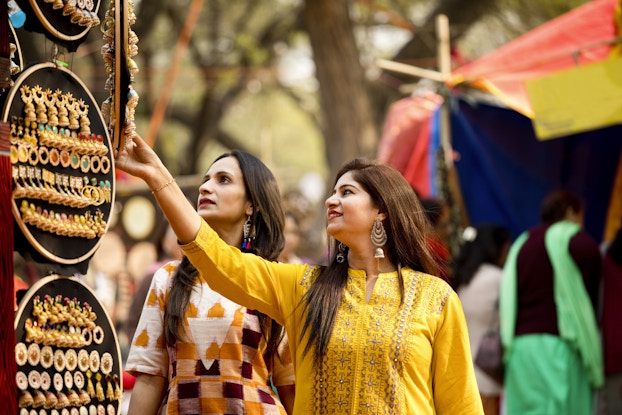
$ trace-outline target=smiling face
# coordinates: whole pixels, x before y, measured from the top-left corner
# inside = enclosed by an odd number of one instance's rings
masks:
[[[359,183],[354,180],[352,172],[347,172],[339,178],[334,188],[331,196],[327,199],[325,203],[327,210],[327,233],[348,246],[352,246],[358,242],[363,241],[368,242],[370,238],[372,226],[375,219],[378,215],[379,209],[373,205],[370,195],[362,187]]]
[[[199,188],[199,194],[197,210],[201,217],[222,236],[221,230],[231,231],[239,229],[241,235],[243,225],[247,217],[252,214],[252,208],[250,203],[247,199],[243,176],[237,158],[229,156],[218,160],[212,164],[203,178],[203,182]]]

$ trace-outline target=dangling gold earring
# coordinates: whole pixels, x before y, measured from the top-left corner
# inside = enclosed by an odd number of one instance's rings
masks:
[[[386,244],[387,240],[387,235],[380,218],[376,217],[373,227],[371,235],[371,240],[376,249],[375,248],[374,258],[384,258],[385,256],[382,247]]]

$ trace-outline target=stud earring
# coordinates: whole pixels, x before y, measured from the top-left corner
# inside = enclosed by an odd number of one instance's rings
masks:
[[[384,258],[385,256],[382,247],[386,244],[387,240],[387,235],[380,218],[376,217],[373,227],[371,235],[371,240],[376,249],[375,248],[374,258]]]

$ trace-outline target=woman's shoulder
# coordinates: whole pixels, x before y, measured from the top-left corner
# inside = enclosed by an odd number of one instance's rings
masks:
[[[152,279],[151,285],[159,290],[166,291],[170,286],[172,276],[174,275],[180,263],[180,260],[174,260],[162,264],[154,273]]]
[[[300,285],[307,287],[311,285],[318,277],[321,273],[326,267],[321,265],[303,264],[297,264],[297,268],[298,266],[302,272],[302,276],[300,279]]]
[[[444,280],[440,277],[406,268],[402,272],[405,288],[405,301],[411,303],[415,313],[425,316],[437,318],[444,314],[447,305],[454,302],[458,299],[457,295],[451,286]]]
[[[409,268],[402,268],[402,274],[406,285],[411,284],[418,286],[423,290],[435,292],[439,295],[448,298],[454,291],[450,284],[441,277],[425,273],[420,271],[416,271]]]

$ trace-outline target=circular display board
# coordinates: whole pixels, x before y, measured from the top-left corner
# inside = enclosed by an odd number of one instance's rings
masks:
[[[40,280],[30,288],[20,303],[15,320],[16,345],[15,350],[17,369],[15,380],[18,390],[20,415],[43,411],[63,413],[117,415],[119,411],[122,394],[122,359],[118,340],[109,316],[91,289],[73,277],[51,276]]]
[[[108,222],[114,203],[115,192],[114,161],[112,156],[109,137],[98,106],[84,84],[68,70],[50,63],[43,63],[28,68],[16,80],[8,95],[2,116],[3,121],[10,123],[10,150],[13,184],[13,213],[19,227],[30,244],[41,254],[48,259],[61,264],[76,264],[82,262],[94,253],[102,237],[108,229]]]
[[[100,4],[100,0],[29,0],[29,3],[41,24],[49,34],[63,41],[75,41],[84,37],[92,27],[97,26],[101,23],[98,15],[98,11]]]

